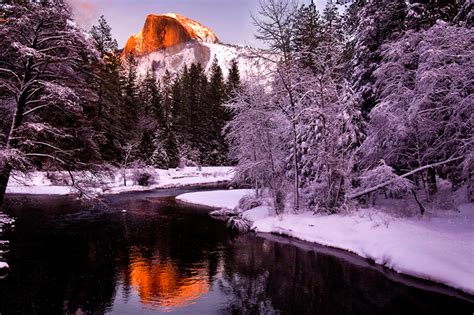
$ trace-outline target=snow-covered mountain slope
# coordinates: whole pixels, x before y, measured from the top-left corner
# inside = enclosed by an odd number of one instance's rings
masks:
[[[262,72],[267,68],[262,60],[254,57],[255,53],[252,49],[248,48],[215,43],[207,43],[195,41],[170,47],[153,52],[138,59],[139,65],[138,67],[140,75],[145,75],[148,70],[154,69],[158,76],[163,75],[166,70],[174,73],[182,69],[185,65],[189,66],[193,63],[200,63],[207,73],[210,69],[214,58],[217,58],[219,64],[222,69],[225,76],[226,76],[231,65],[233,59],[237,60],[240,72],[243,78],[255,73]]]

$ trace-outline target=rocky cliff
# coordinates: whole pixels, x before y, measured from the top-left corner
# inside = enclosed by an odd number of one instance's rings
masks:
[[[132,35],[127,42],[124,51],[125,55],[133,53],[138,56],[143,56],[162,49],[177,46],[183,46],[187,43],[193,41],[208,43],[219,43],[218,39],[214,32],[200,23],[180,15],[174,14],[156,15],[152,14],[147,16],[146,21],[141,31],[136,35]]]

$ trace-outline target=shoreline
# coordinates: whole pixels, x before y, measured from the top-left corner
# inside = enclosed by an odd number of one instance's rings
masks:
[[[92,178],[97,182],[90,181],[89,187],[85,186],[82,191],[93,196],[106,196],[128,192],[148,191],[162,189],[211,185],[221,185],[230,183],[234,176],[234,172],[233,167],[211,167],[198,168],[194,167],[188,167],[181,169],[139,169],[141,170],[129,169],[126,172],[127,186],[123,185],[123,175],[120,169],[106,176],[101,174],[95,175],[87,172],[75,174],[78,180]],[[67,176],[64,172],[56,172],[52,173],[52,177],[61,178],[61,181],[51,179],[51,175],[45,172],[32,172],[25,175],[13,176],[10,180],[6,192],[6,196],[20,195],[73,196],[77,196],[81,193],[72,186]],[[149,184],[145,186],[138,185],[135,177],[137,172],[152,174]]]
[[[274,233],[266,233],[253,231],[257,236],[284,244],[289,244],[304,250],[312,251],[326,255],[330,255],[344,260],[352,264],[365,268],[375,270],[394,282],[400,283],[404,285],[424,290],[454,297],[465,300],[474,304],[474,295],[468,293],[445,284],[430,280],[398,272],[388,267],[376,263],[372,260],[361,256],[350,251],[335,247],[323,245],[316,242],[311,242],[285,235]]]
[[[194,183],[175,185],[169,185],[161,187],[155,187],[146,189],[146,186],[143,186],[145,189],[135,189],[126,190],[111,192],[105,192],[97,195],[98,197],[105,196],[111,196],[129,193],[136,193],[156,191],[164,190],[168,189],[185,188],[211,188],[216,185],[216,189],[222,188],[226,185],[228,185],[232,182],[229,180],[221,180],[223,181],[200,183]],[[9,198],[28,197],[78,197],[80,193],[70,193],[66,194],[44,193],[5,193],[5,199]],[[197,204],[194,206],[203,207],[202,205]],[[59,186],[62,187],[71,187],[69,186]],[[33,186],[24,186],[27,187],[35,187]],[[137,187],[135,186],[129,186],[132,187]]]
[[[356,256],[371,264],[400,275],[445,287],[460,293],[470,300],[474,300],[474,284],[468,280],[474,279],[473,266],[469,263],[474,257],[474,251],[468,242],[472,242],[474,231],[468,231],[468,235],[459,243],[450,243],[449,239],[458,234],[447,229],[443,231],[443,223],[451,224],[453,220],[459,219],[454,215],[446,217],[402,218],[391,217],[387,215],[368,219],[359,213],[348,215],[313,215],[305,214],[291,215],[287,214],[279,218],[261,213],[265,206],[242,212],[243,217],[252,220],[252,230],[258,234],[274,236],[345,252],[347,254]],[[193,196],[199,196],[200,193],[190,193],[175,197],[179,203],[197,206],[201,204],[193,201]],[[474,216],[470,216],[470,209],[468,204],[462,212],[467,217],[466,222],[461,221],[463,228],[472,227]],[[406,232],[409,239],[413,238],[413,244],[402,244],[393,241],[401,234]],[[201,205],[215,210],[223,208],[206,204]],[[447,268],[462,265],[460,270]],[[413,257],[406,254],[413,249]],[[387,239],[388,245],[378,239]],[[381,221],[389,220],[386,227]],[[467,242],[467,252],[462,253],[466,248],[466,243],[461,242]],[[224,208],[233,209],[235,205]],[[220,191],[221,197],[226,191]],[[457,222],[452,223],[455,227]]]

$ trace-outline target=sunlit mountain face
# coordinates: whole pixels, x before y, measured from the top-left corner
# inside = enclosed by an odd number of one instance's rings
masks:
[[[148,14],[142,28],[137,34],[130,36],[122,52],[123,59],[128,60],[132,56],[137,65],[138,74],[143,77],[152,69],[158,77],[162,77],[166,71],[176,73],[182,70],[185,66],[189,67],[194,63],[199,63],[208,74],[215,59],[226,77],[233,61],[237,61],[242,79],[253,73],[261,72],[271,67],[270,63],[252,57],[255,53],[254,49],[247,47],[241,47],[222,43],[214,31],[199,22],[178,14],[169,13],[167,14]]]
[[[142,29],[137,35],[132,35],[127,42],[124,51],[124,55],[133,54],[137,56],[142,56],[158,50],[163,49],[192,41],[196,41],[206,43],[219,43],[218,38],[214,32],[200,23],[193,20],[177,14],[167,14],[161,15],[149,14]]]

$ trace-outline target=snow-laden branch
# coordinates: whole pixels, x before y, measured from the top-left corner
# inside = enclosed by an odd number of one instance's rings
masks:
[[[0,67],[0,72],[3,72],[11,74],[20,84],[21,82],[21,80],[17,74],[13,71],[9,69],[1,68]]]
[[[348,199],[354,199],[370,193],[380,189],[395,182],[396,181],[402,178],[405,178],[420,172],[427,169],[440,166],[446,164],[457,161],[463,159],[463,157],[457,157],[455,158],[451,158],[447,160],[440,162],[429,164],[416,169],[397,177],[372,187],[348,196]]]

